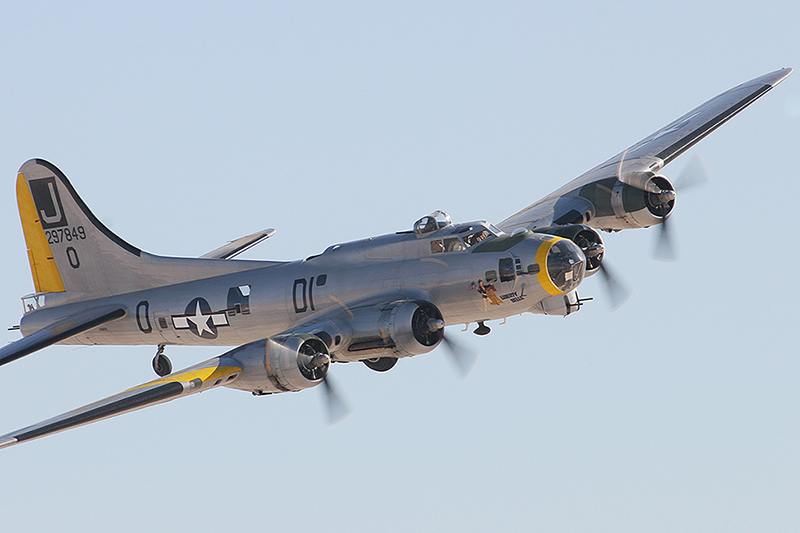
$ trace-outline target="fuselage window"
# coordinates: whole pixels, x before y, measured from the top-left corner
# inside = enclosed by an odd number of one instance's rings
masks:
[[[515,279],[514,262],[512,258],[504,258],[499,260],[499,274],[501,282],[512,281]]]
[[[327,275],[326,274],[322,274],[317,277],[316,282],[316,286],[324,286],[326,283],[327,279]]]
[[[250,313],[249,301],[250,289],[250,285],[243,285],[241,286],[229,288],[227,302],[227,311],[229,316],[233,316],[238,313],[246,315]]]

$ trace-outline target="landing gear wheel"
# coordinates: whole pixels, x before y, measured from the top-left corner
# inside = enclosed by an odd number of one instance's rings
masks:
[[[172,371],[172,364],[169,358],[163,353],[164,349],[164,345],[159,345],[158,350],[152,362],[152,366],[154,370],[158,376],[163,377],[171,373]]]
[[[366,366],[371,369],[378,372],[384,372],[389,370],[394,367],[397,362],[397,358],[391,357],[383,357],[379,358],[369,359],[362,361]]]

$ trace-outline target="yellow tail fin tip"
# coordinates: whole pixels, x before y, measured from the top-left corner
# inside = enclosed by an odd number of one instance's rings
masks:
[[[19,211],[35,288],[37,293],[64,292],[65,288],[54,259],[43,228],[40,223],[39,217],[25,176],[20,172],[17,182],[17,198]]]

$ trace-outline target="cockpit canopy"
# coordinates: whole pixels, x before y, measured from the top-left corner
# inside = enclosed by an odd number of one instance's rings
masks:
[[[420,238],[428,236],[444,228],[450,227],[453,225],[451,217],[443,211],[438,210],[420,219],[414,223],[414,233],[417,238]]]
[[[418,239],[434,237],[429,241],[431,254],[464,251],[485,240],[499,235],[503,232],[491,225],[487,224],[483,221],[454,225],[449,215],[445,212],[438,210],[414,222],[413,234]]]

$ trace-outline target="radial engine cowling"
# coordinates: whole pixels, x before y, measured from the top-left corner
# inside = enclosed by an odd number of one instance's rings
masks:
[[[674,208],[676,196],[674,187],[667,178],[660,174],[646,173],[628,175],[625,180],[630,183],[617,182],[613,188],[611,198],[611,204],[616,218],[623,223],[621,227],[611,229],[623,229],[627,227],[644,228],[662,223],[670,215]]]
[[[591,276],[599,270],[603,260],[604,254],[604,243],[599,233],[594,229],[588,226],[576,224],[556,226],[534,230],[535,232],[558,236],[569,239],[579,247],[586,258],[584,278]]]
[[[433,304],[423,301],[406,301],[393,302],[389,304],[352,309],[353,316],[346,324],[341,324],[334,335],[343,339],[334,356],[336,360],[356,361],[378,357],[407,357],[426,353],[432,350],[442,341],[444,324],[441,313]]]
[[[225,354],[241,363],[242,373],[229,387],[251,391],[255,394],[265,394],[300,390],[313,387],[321,383],[327,374],[331,360],[327,346],[319,337],[307,334],[278,336],[248,344],[235,349]]]

